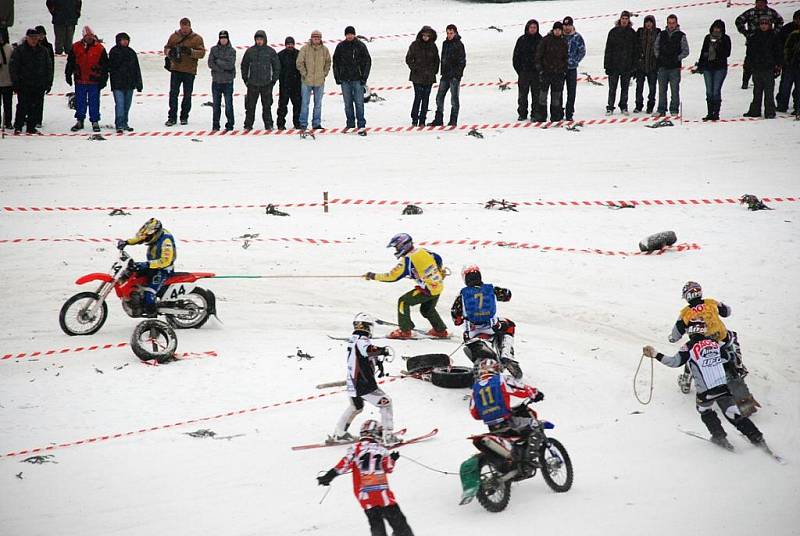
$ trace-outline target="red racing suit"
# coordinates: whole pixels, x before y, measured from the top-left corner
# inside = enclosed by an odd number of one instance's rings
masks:
[[[338,475],[352,471],[353,490],[363,509],[368,510],[374,507],[385,507],[395,505],[397,501],[389,487],[387,475],[393,471],[396,462],[389,456],[389,450],[375,440],[363,439],[350,447],[345,455],[334,468]]]

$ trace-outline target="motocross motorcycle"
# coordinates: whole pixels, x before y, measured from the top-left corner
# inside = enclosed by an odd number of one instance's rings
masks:
[[[477,497],[479,503],[489,512],[499,512],[505,509],[509,503],[511,492],[511,483],[533,478],[539,470],[544,480],[551,489],[559,493],[567,492],[573,485],[573,469],[571,460],[564,446],[557,440],[546,436],[545,430],[553,429],[554,425],[547,421],[539,421],[536,412],[528,405],[533,401],[529,399],[512,409],[512,413],[517,416],[534,418],[533,430],[528,437],[513,436],[490,432],[469,437],[479,452],[461,464],[460,473],[463,493],[460,504],[467,504]]]
[[[81,285],[93,282],[101,282],[96,291],[81,292],[66,300],[61,309],[59,319],[61,329],[70,336],[93,334],[100,330],[107,318],[108,308],[106,301],[113,289],[120,299],[124,311],[131,317],[144,317],[144,289],[148,279],[135,271],[133,259],[122,249],[119,253],[119,260],[115,261],[108,273],[93,273],[82,276],[75,283]],[[157,315],[164,315],[170,326],[181,329],[198,328],[205,324],[210,316],[216,314],[215,297],[212,291],[195,286],[197,279],[214,277],[215,274],[207,272],[176,272],[169,277],[158,293],[156,299],[156,307]]]

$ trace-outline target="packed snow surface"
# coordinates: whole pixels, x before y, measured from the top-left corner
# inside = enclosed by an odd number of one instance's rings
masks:
[[[483,210],[490,197],[521,201],[725,199],[746,195],[797,198],[800,124],[786,117],[770,121],[708,125],[690,122],[652,130],[638,124],[588,126],[579,133],[558,129],[483,129],[484,139],[469,138],[464,131],[352,136],[326,135],[305,141],[296,136],[115,138],[89,143],[84,136],[0,139],[0,207],[114,207],[321,202],[324,190],[333,198],[432,201],[419,216],[400,216],[402,205],[283,207],[290,217],[267,216],[262,208],[129,210],[130,216],[108,216],[110,210],[0,212],[0,358],[0,402],[0,532],[5,535],[219,534],[234,535],[366,534],[369,529],[346,476],[336,480],[324,501],[314,477],[338,461],[344,447],[292,452],[290,446],[325,439],[348,402],[343,392],[317,398],[316,384],[344,379],[345,343],[327,337],[349,335],[352,317],[362,310],[394,322],[397,297],[413,286],[408,280],[388,285],[356,278],[203,280],[218,296],[219,318],[198,330],[179,331],[178,352],[217,353],[156,367],[142,365],[127,347],[41,355],[34,353],[126,342],[136,324],[111,297],[107,324],[96,335],[70,338],[56,322],[62,302],[82,288],[73,283],[81,274],[106,271],[116,257],[113,242],[75,239],[130,237],[149,216],[159,217],[178,240],[178,269],[225,275],[354,275],[391,269],[395,261],[385,244],[396,232],[408,232],[418,241],[471,239],[632,253],[648,234],[668,230],[699,249],[638,256],[450,244],[431,245],[453,272],[438,308],[450,327],[449,308],[459,289],[460,266],[477,262],[487,281],[512,289],[514,298],[499,311],[517,323],[516,350],[527,380],[547,394],[537,411],[557,426],[550,434],[565,443],[575,466],[575,484],[567,494],[554,494],[539,477],[513,486],[509,509],[492,515],[475,503],[461,507],[459,478],[432,472],[401,457],[390,483],[416,535],[509,533],[651,535],[800,535],[800,378],[796,356],[800,330],[798,201],[768,202],[773,211],[750,212],[736,203],[657,205],[615,210],[600,206],[520,206],[518,212]],[[110,44],[118,31],[128,32],[137,51],[159,50],[184,15],[210,48],[219,29],[227,29],[235,46],[249,44],[256,29],[265,28],[272,44],[291,34],[303,41],[314,28],[334,40],[349,23],[362,35],[414,34],[423,25],[459,25],[467,52],[466,83],[515,79],[510,62],[514,43],[528,18],[549,21],[572,15],[589,51],[579,70],[601,77],[604,39],[615,17],[578,18],[630,10],[655,14],[663,27],[669,0],[523,2],[500,5],[451,1],[179,2],[105,0],[85,3],[80,24],[88,24]],[[689,279],[702,283],[706,295],[733,306],[727,325],[740,335],[751,390],[763,406],[753,420],[789,464],[780,466],[723,422],[737,451],[732,454],[678,432],[679,428],[705,433],[691,395],[680,394],[677,371],[655,363],[653,402],[642,407],[633,396],[633,376],[645,343],[673,354],[666,338],[681,306],[680,288]],[[396,422],[413,436],[439,427],[437,438],[402,450],[403,455],[448,472],[474,452],[466,437],[484,428],[469,416],[464,390],[445,390],[412,378],[384,385],[394,402]],[[744,58],[744,45],[732,22],[745,7],[717,3],[676,9],[695,61],[712,20],[724,18],[734,41],[733,62]],[[460,121],[466,125],[515,121],[516,89],[463,88]],[[408,77],[403,55],[413,36],[373,40],[371,86],[404,85]],[[383,91],[384,102],[366,104],[368,126],[408,126],[411,91]],[[165,130],[166,98],[140,96],[131,110],[131,125],[138,130]],[[740,117],[752,94],[739,88],[741,69],[731,68],[723,91],[722,118]],[[696,120],[705,114],[704,85],[700,76],[683,73],[683,117]],[[579,83],[575,119],[601,118],[607,88]],[[45,133],[66,132],[73,120],[63,97],[49,96],[45,105]],[[140,55],[147,92],[167,92],[169,83],[160,55]],[[41,22],[52,32],[43,2],[18,2],[14,35]],[[456,351],[456,340],[393,342],[397,356]],[[21,451],[142,430],[135,434],[41,451],[57,463],[27,464]],[[209,97],[195,97],[188,129],[210,129]],[[323,125],[344,126],[341,96],[325,96]],[[341,240],[343,244],[230,240],[244,235]],[[194,91],[210,93],[210,77],[203,61]],[[113,122],[113,100],[102,98],[103,125]],[[787,21],[800,2],[773,2]],[[637,388],[647,396],[650,368],[645,362]],[[59,57],[54,93],[67,91]],[[212,429],[220,440],[189,437],[198,428]],[[243,99],[236,98],[237,128],[243,119]],[[387,371],[398,376],[403,364],[398,358]],[[288,400],[294,403],[227,415]],[[453,354],[454,364],[468,364],[460,350]],[[354,425],[378,413],[368,407]],[[219,417],[163,429],[163,425]],[[27,238],[72,240],[7,242]],[[417,327],[430,327],[415,311]],[[314,359],[297,359],[298,348]]]

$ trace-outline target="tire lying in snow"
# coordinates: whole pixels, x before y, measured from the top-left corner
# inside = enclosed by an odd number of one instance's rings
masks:
[[[410,357],[406,361],[406,370],[410,373],[412,373],[439,367],[446,367],[450,365],[450,360],[448,354],[424,354]]]
[[[161,321],[152,319],[144,321],[138,324],[134,330],[131,340],[131,348],[136,356],[143,361],[148,361],[155,360],[159,363],[163,363],[173,358],[177,347],[177,337],[173,328],[166,323]]]
[[[446,367],[434,368],[431,375],[431,381],[434,385],[445,388],[460,388],[471,387],[473,384],[473,369],[469,367],[452,366],[454,367]]]

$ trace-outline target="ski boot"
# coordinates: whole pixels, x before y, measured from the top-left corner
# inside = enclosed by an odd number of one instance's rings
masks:
[[[340,435],[336,434],[330,435],[326,438],[325,443],[329,445],[351,443],[356,442],[357,438],[348,432],[346,432]]]
[[[439,331],[433,328],[431,328],[427,333],[428,336],[438,338],[448,338],[449,334],[447,330],[446,329],[441,331]]]
[[[413,334],[411,330],[403,330],[399,328],[394,330],[387,335],[387,338],[392,339],[399,339],[404,340],[413,338]]]
[[[390,447],[399,443],[403,440],[392,431],[388,430],[384,430],[383,435],[382,441],[385,446]]]
[[[729,451],[734,451],[734,447],[727,439],[725,435],[711,435],[710,441],[716,445],[725,449]]]

